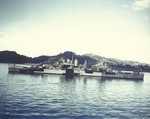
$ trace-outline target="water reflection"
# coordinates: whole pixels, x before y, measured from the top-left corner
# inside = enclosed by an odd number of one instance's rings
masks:
[[[150,104],[149,98],[150,98],[150,74],[145,74],[143,81],[139,80],[112,79],[95,77],[96,78],[90,77],[75,77],[72,79],[66,79],[65,76],[47,75],[35,75],[13,74],[8,74],[8,69],[7,65],[0,65],[0,118],[34,118],[32,119],[41,118],[148,118],[149,116],[150,108],[149,104]]]
[[[82,77],[66,78],[65,76],[55,75],[35,75],[13,74],[1,75],[4,77],[0,79],[0,94],[1,98],[0,103],[0,114],[2,114],[6,117],[10,114],[15,117],[19,115],[23,118],[27,116],[30,118],[36,118],[38,114],[42,118],[46,117],[53,118],[62,118],[60,117],[69,118],[82,118],[89,117],[98,118],[115,117],[116,115],[120,118],[140,117],[141,115],[147,117],[149,113],[149,102],[150,94],[149,90],[150,80],[146,81],[137,80],[113,79],[94,77]]]
[[[133,115],[133,118],[136,111],[140,115],[141,110],[148,105],[149,101],[146,99],[149,99],[149,87],[142,82],[144,81],[138,80],[131,80],[107,78],[93,77],[82,77],[66,78],[65,76],[57,75],[35,75],[13,74],[7,74],[0,82],[1,98],[0,102],[1,106],[0,106],[3,110],[0,109],[0,113],[2,113],[5,115],[11,114],[15,116],[20,115],[24,116],[27,115],[32,117],[30,118],[36,118],[35,115],[42,115],[51,116],[52,118],[59,117],[63,115],[68,115],[74,117],[78,117],[83,114],[83,117],[88,116],[94,115],[97,119],[99,114],[101,118],[109,116],[110,117],[116,115],[122,115],[126,114],[125,118],[126,117]],[[144,109],[148,112],[148,108]]]

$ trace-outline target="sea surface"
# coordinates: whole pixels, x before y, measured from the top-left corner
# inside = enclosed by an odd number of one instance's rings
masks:
[[[71,79],[67,79],[63,76],[47,75],[40,75],[8,74],[8,64],[0,64],[0,119],[62,119],[108,119],[132,119],[150,119],[150,73],[145,73],[143,81],[135,80],[113,79],[107,79],[84,77],[78,77]]]

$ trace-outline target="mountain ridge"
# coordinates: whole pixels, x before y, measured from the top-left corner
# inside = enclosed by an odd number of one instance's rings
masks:
[[[10,51],[6,50],[7,51],[0,51],[0,63],[22,63],[36,63],[55,62],[60,60],[61,59],[67,60],[68,59],[72,60],[73,59],[78,59],[79,64],[83,64],[87,59],[88,63],[89,66],[96,65],[100,64],[102,62],[106,64],[112,68],[115,69],[133,70],[136,70],[134,69],[138,68],[142,69],[142,71],[150,72],[150,65],[145,63],[141,63],[136,61],[127,61],[119,59],[111,58],[109,58],[93,54],[90,53],[82,55],[78,55],[75,53],[71,51],[66,51],[63,53],[62,53],[55,55],[51,56],[43,55],[36,57],[30,57],[23,55],[21,55],[14,51]]]

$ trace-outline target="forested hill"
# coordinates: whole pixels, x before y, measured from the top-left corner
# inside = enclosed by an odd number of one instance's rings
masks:
[[[33,58],[22,55],[19,54],[14,51],[1,51],[0,54],[0,63],[22,63],[20,64],[25,63],[38,63],[43,62],[47,60],[48,60],[49,56],[41,56]]]
[[[82,64],[83,64],[85,60],[88,60],[89,64],[96,64],[97,62],[97,61],[89,56],[85,56],[77,55],[74,53],[69,51],[62,53],[59,54],[54,56],[46,56],[44,55],[36,57],[33,58],[22,55],[19,54],[14,51],[1,51],[0,54],[0,63],[41,63],[52,60],[58,61],[61,58],[66,59],[64,60],[69,59],[71,60],[72,58],[76,59],[74,58],[78,59],[79,63]]]
[[[78,59],[79,64],[83,64],[86,59],[87,61],[89,66],[94,65],[99,65],[100,63],[104,63],[110,67],[114,69],[132,70],[140,69],[145,72],[150,72],[150,65],[145,63],[141,63],[134,61],[126,61],[118,59],[110,58],[108,58],[92,54],[78,55],[73,52],[69,51],[64,52],[54,56],[47,56],[43,55],[38,57],[35,57],[33,58],[22,55],[19,54],[14,51],[0,51],[0,63],[45,63],[58,62],[62,59],[66,60],[68,59],[72,60],[73,59]]]
[[[23,63],[32,62],[33,59],[29,57],[22,55],[18,54],[14,51],[1,51],[0,54],[0,62],[3,63]]]

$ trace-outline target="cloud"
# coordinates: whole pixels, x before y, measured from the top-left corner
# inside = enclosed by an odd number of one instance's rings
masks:
[[[4,36],[3,32],[0,31],[0,38]]]
[[[135,0],[133,4],[133,9],[136,10],[143,10],[149,8],[150,8],[150,0]]]

